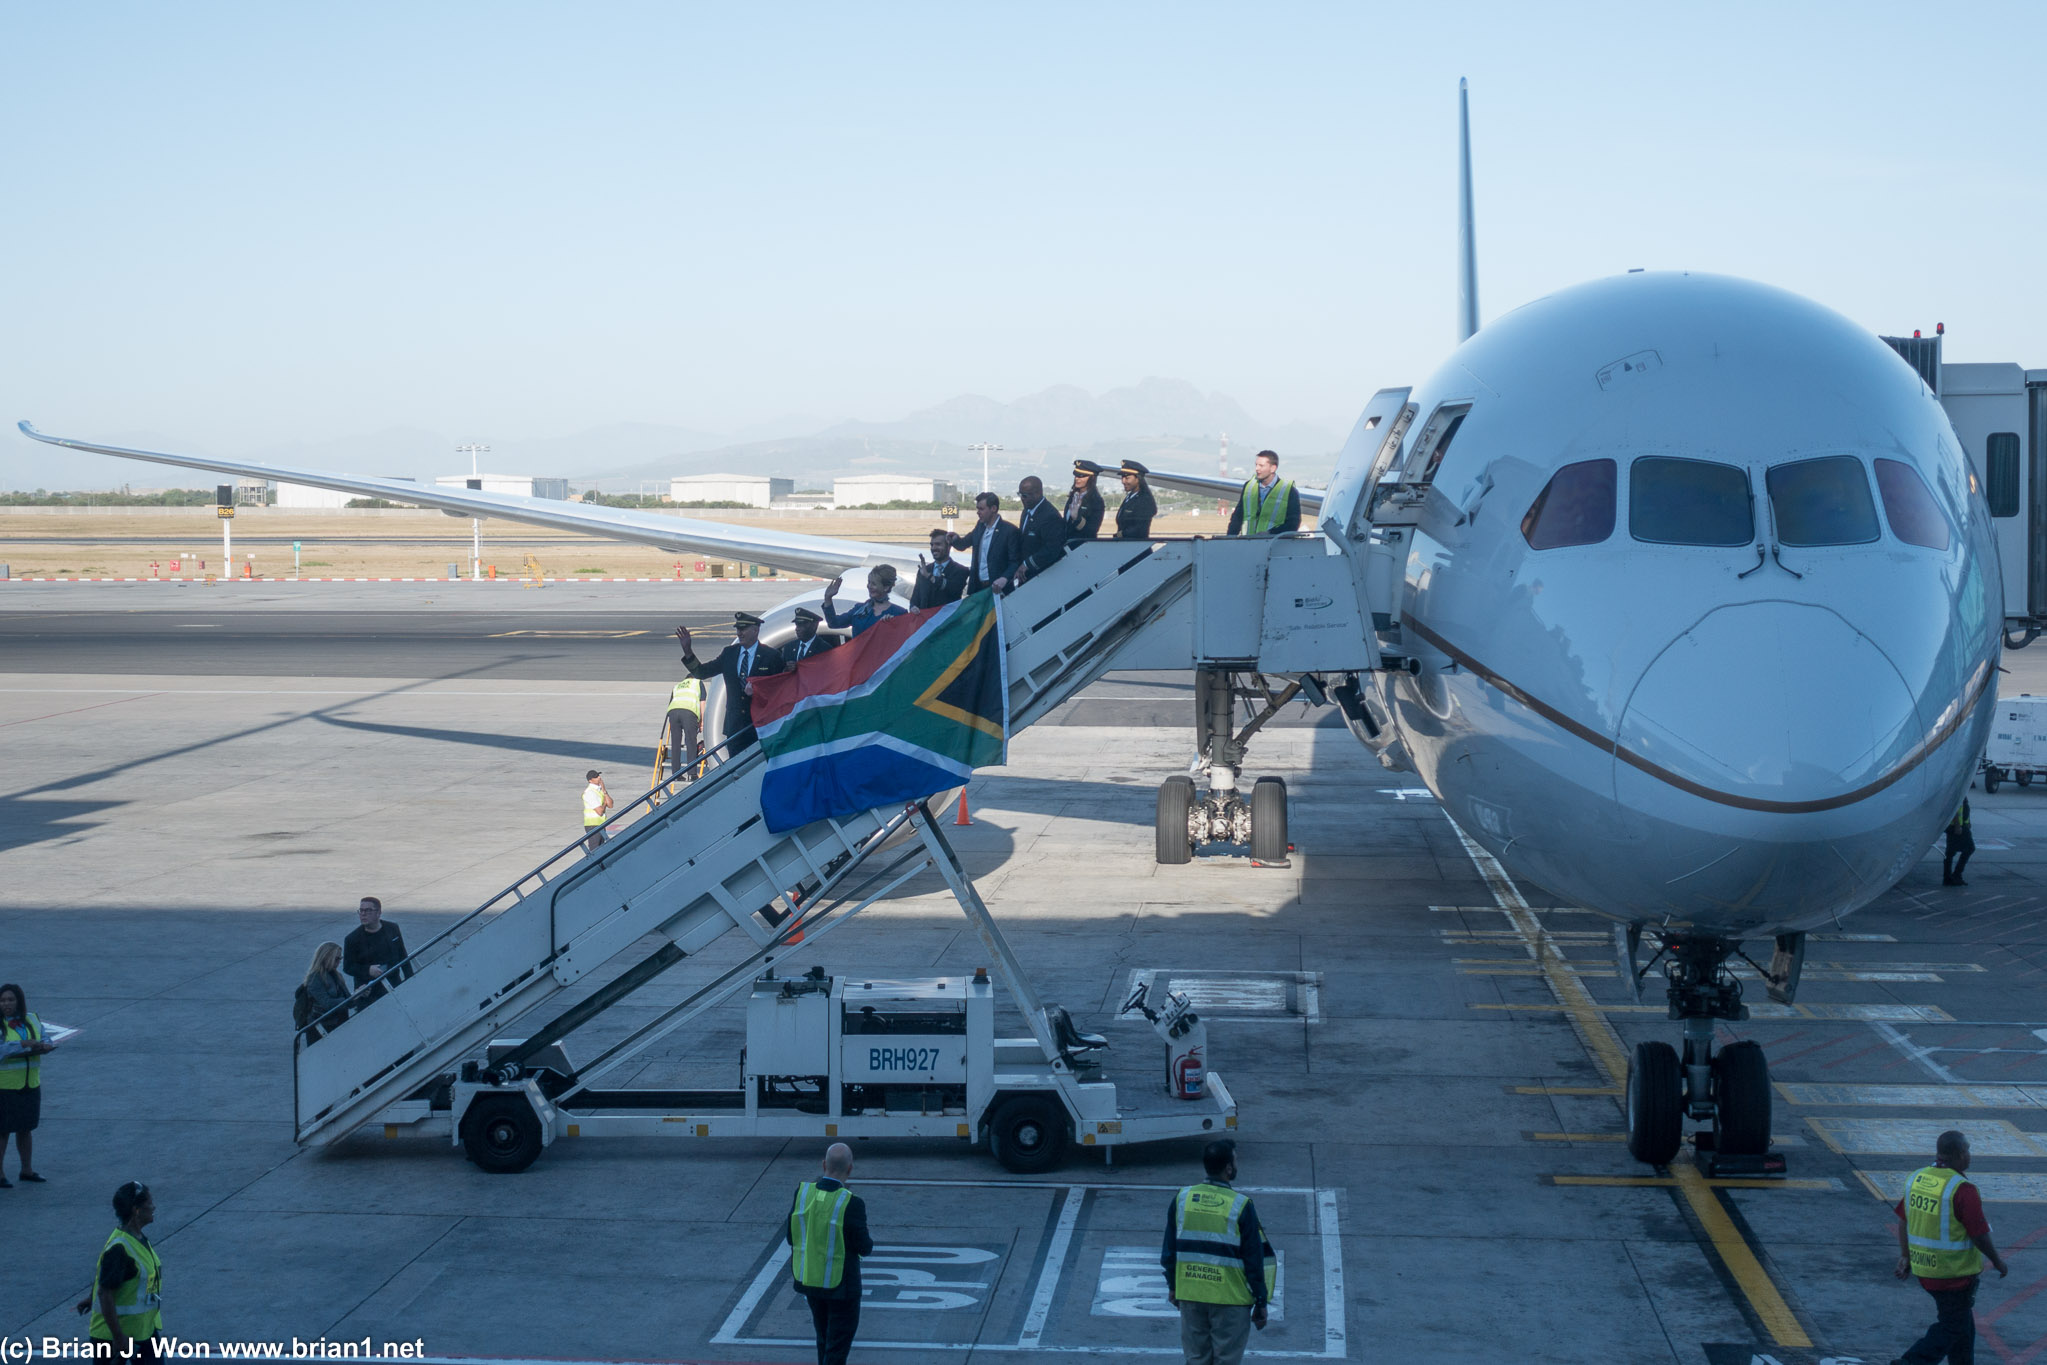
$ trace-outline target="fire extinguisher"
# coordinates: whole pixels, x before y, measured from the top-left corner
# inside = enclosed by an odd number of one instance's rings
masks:
[[[1199,1099],[1203,1090],[1204,1066],[1201,1046],[1196,1045],[1177,1055],[1172,1062],[1173,1089],[1176,1096],[1183,1099]]]

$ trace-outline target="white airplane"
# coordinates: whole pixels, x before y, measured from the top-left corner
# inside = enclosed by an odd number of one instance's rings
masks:
[[[1638,1044],[1627,1088],[1631,1151],[1657,1165],[1676,1156],[1686,1118],[1708,1125],[1716,1160],[1763,1159],[1771,1128],[1767,1062],[1753,1041],[1714,1048],[1714,1022],[1747,1017],[1729,962],[1745,940],[1774,940],[1766,981],[1778,1000],[1796,992],[1805,932],[1835,923],[1889,889],[1920,858],[1956,809],[1988,730],[2004,610],[1986,503],[1942,407],[1912,368],[1877,338],[1826,308],[1774,288],[1702,273],[1634,272],[1564,290],[1478,328],[1468,114],[1462,118],[1460,345],[1421,386],[1376,394],[1345,446],[1329,489],[1302,491],[1324,534],[1393,567],[1376,626],[1392,670],[1318,682],[1389,766],[1411,765],[1459,825],[1515,876],[1619,922],[1626,972],[1639,993],[1643,939],[1657,950],[1684,1045]],[[31,437],[68,448],[316,486],[821,573],[914,560],[902,549],[383,480],[127,449],[43,435],[22,424]],[[1160,484],[1233,496],[1238,486],[1209,476],[1157,474]]]

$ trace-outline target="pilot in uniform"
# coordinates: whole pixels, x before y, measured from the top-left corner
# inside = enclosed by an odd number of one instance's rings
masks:
[[[837,647],[844,642],[841,637],[830,634],[820,634],[818,628],[823,618],[818,613],[800,606],[794,612],[796,639],[782,651],[786,662],[792,667],[803,660]]]
[[[742,611],[734,614],[736,639],[707,664],[696,659],[687,627],[678,627],[677,636],[683,650],[682,661],[687,672],[698,680],[721,676],[725,683],[723,720],[728,758],[735,757],[754,744],[758,738],[752,720],[750,679],[782,673],[785,661],[779,650],[759,642],[760,616]]]
[[[1066,543],[1068,547],[1097,537],[1105,514],[1105,503],[1097,487],[1101,466],[1092,461],[1076,460],[1073,466],[1074,479],[1073,486],[1065,503]]]

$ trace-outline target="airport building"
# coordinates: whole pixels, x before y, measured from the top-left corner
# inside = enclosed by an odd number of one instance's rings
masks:
[[[550,500],[565,501],[568,496],[568,480],[564,478],[551,478],[497,474],[483,474],[475,477],[475,484],[481,491]],[[438,486],[458,489],[471,486],[472,476],[465,475],[439,476],[436,480]]]
[[[957,504],[961,498],[958,487],[949,481],[933,477],[898,474],[863,474],[834,479],[834,503],[842,508],[900,502]]]
[[[279,482],[276,486],[277,497],[275,505],[280,508],[307,509],[339,509],[359,495],[344,491],[285,482]]]
[[[794,479],[756,475],[715,473],[675,477],[671,481],[670,499],[677,503],[732,503],[765,508],[790,496],[794,491]]]

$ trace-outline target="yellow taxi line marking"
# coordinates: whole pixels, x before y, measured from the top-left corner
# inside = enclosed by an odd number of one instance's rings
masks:
[[[1722,1188],[1834,1191],[1843,1188],[1838,1181],[1830,1178],[1812,1179],[1723,1178],[1711,1179],[1701,1176],[1691,1166],[1684,1166],[1683,1170],[1707,1190]],[[1560,1175],[1546,1177],[1555,1186],[1598,1187],[1682,1188],[1685,1182],[1675,1174],[1671,1177]]]
[[[1588,1096],[1621,1096],[1624,1092],[1621,1087],[1596,1087],[1544,1086],[1510,1086],[1509,1093],[1528,1095]]]
[[[1628,1072],[1627,1055],[1617,1034],[1572,967],[1557,951],[1545,927],[1498,861],[1474,842],[1453,819],[1452,826],[1512,927],[1521,933],[1531,958],[1543,968],[1547,984],[1592,1058],[1613,1086],[1624,1086]],[[1758,1318],[1779,1346],[1810,1347],[1811,1340],[1703,1176],[1691,1164],[1682,1162],[1667,1169]],[[1780,1182],[1757,1182],[1761,1187]]]
[[[1557,1132],[1527,1132],[1522,1135],[1528,1140],[1547,1142],[1570,1142],[1621,1143],[1626,1141],[1626,1134],[1622,1132],[1573,1133]],[[1794,1146],[1804,1146],[1804,1140],[1798,1136],[1772,1135],[1770,1141],[1771,1147]],[[1773,1179],[1764,1180],[1764,1187],[1775,1187],[1785,1182]]]

